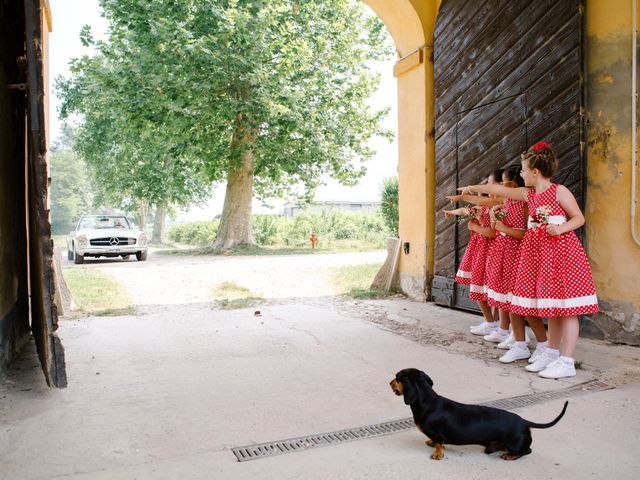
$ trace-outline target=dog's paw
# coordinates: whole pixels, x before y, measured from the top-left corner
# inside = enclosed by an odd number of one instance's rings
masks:
[[[435,446],[434,442],[430,439],[429,439],[425,441],[425,444],[430,447],[435,447]]]
[[[445,457],[444,456],[444,445],[435,443],[434,446],[436,450],[435,451],[431,456],[431,459],[436,460],[440,460]]]
[[[521,456],[519,455],[514,455],[507,453],[501,455],[501,458],[504,460],[510,461],[518,459]]]

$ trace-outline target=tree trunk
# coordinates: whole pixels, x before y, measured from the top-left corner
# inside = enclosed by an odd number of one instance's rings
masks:
[[[139,201],[138,206],[139,204],[139,224],[140,230],[144,232],[146,227],[146,226],[147,204],[145,202]]]
[[[152,243],[159,244],[164,243],[165,237],[166,210],[165,206],[157,206],[154,219],[154,224],[152,238]]]
[[[242,154],[242,166],[228,174],[226,191],[222,215],[216,238],[213,244],[214,248],[228,249],[241,245],[255,245],[252,229],[251,219],[253,191],[253,168],[256,161],[252,151],[248,150]]]

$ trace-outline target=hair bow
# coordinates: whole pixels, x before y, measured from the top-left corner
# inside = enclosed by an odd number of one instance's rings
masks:
[[[537,153],[538,152],[543,149],[545,149],[549,147],[549,146],[550,145],[543,141],[536,143],[533,147],[533,151]]]

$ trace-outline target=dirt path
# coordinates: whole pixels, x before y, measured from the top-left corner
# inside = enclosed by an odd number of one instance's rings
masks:
[[[150,253],[147,262],[138,262],[134,260],[88,260],[86,264],[77,266],[64,259],[63,266],[68,267],[100,270],[116,279],[129,291],[135,306],[195,303],[213,301],[212,290],[222,282],[231,282],[251,290],[253,294],[268,299],[278,299],[312,297],[334,295],[336,291],[331,279],[331,272],[333,268],[351,265],[382,263],[386,257],[386,251],[338,253],[278,256],[176,256]]]
[[[181,312],[187,316],[201,315],[202,304],[214,304],[214,287],[225,281],[250,289],[251,293],[266,300],[261,305],[273,303],[304,305],[308,308],[320,308],[329,305],[351,318],[358,318],[420,344],[482,361],[486,365],[493,364],[501,352],[495,349],[495,345],[468,334],[468,324],[479,322],[479,317],[460,311],[438,307],[433,304],[403,300],[401,295],[380,301],[360,301],[335,296],[336,288],[331,275],[333,269],[343,266],[382,263],[387,255],[385,251],[321,254],[268,256],[176,256],[151,253],[147,262],[116,260],[89,260],[85,265],[74,265],[65,260],[62,266],[74,268],[96,269],[113,277],[128,290],[138,314],[151,315],[158,314],[174,305],[180,305]],[[582,339],[578,346],[577,358],[585,363],[585,368],[594,376],[615,386],[640,382],[640,367],[637,350],[632,347],[615,346],[602,342]]]

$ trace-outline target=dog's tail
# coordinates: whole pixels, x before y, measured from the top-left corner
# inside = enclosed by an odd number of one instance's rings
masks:
[[[548,423],[544,424],[537,423],[531,422],[527,420],[526,421],[529,427],[542,429],[551,427],[558,423],[559,421],[564,415],[566,411],[568,405],[568,401],[566,401],[562,410],[560,414],[552,421]]]

